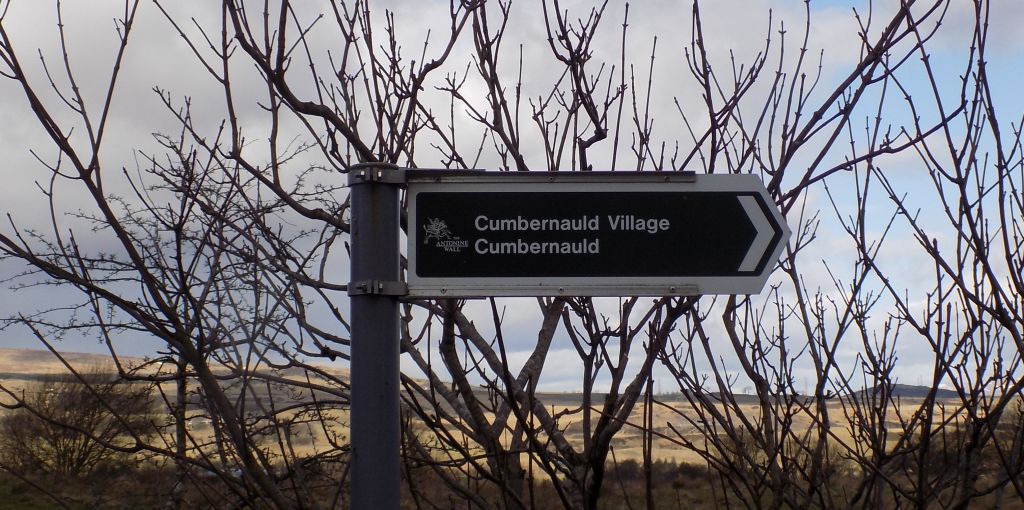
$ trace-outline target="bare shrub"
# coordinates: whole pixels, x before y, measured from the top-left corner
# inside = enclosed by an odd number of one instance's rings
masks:
[[[61,477],[84,478],[98,473],[123,470],[134,466],[139,442],[156,432],[151,424],[153,408],[151,385],[119,381],[109,372],[93,369],[78,376],[49,376],[27,388],[15,407],[0,414],[0,461],[5,469],[28,475],[57,475]]]

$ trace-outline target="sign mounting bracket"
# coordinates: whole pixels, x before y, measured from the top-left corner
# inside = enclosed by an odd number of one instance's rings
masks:
[[[376,162],[378,163],[366,163],[354,165],[348,175],[348,182],[349,186],[365,184],[387,184],[403,186],[407,183],[406,169],[401,168],[393,164]]]
[[[383,296],[406,296],[408,293],[408,287],[405,282],[397,281],[367,280],[352,282],[348,283],[348,296],[372,295]]]

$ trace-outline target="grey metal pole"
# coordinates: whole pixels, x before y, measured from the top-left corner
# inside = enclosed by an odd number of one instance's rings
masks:
[[[404,293],[400,278],[399,224],[400,218],[399,192],[404,172],[391,165],[369,164],[355,166],[350,172],[351,214],[351,280],[349,286],[351,313],[351,400],[350,427],[352,451],[351,462],[351,507],[355,510],[398,510],[400,497],[399,328],[399,296]]]

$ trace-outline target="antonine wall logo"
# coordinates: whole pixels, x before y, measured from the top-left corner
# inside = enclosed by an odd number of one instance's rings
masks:
[[[428,218],[427,224],[423,226],[425,235],[424,238],[424,244],[430,244],[447,252],[459,253],[463,249],[469,247],[469,241],[460,239],[460,237],[453,234],[444,220],[437,218]]]

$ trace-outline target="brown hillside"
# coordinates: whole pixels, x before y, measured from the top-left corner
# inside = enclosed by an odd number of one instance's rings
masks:
[[[0,349],[0,374],[15,375],[32,375],[58,373],[62,373],[67,371],[61,361],[51,352],[42,350],[24,349]],[[67,362],[77,369],[83,369],[95,366],[108,366],[113,363],[108,355],[85,353],[66,352],[61,354]],[[137,364],[142,362],[142,358],[122,358],[122,363]]]

